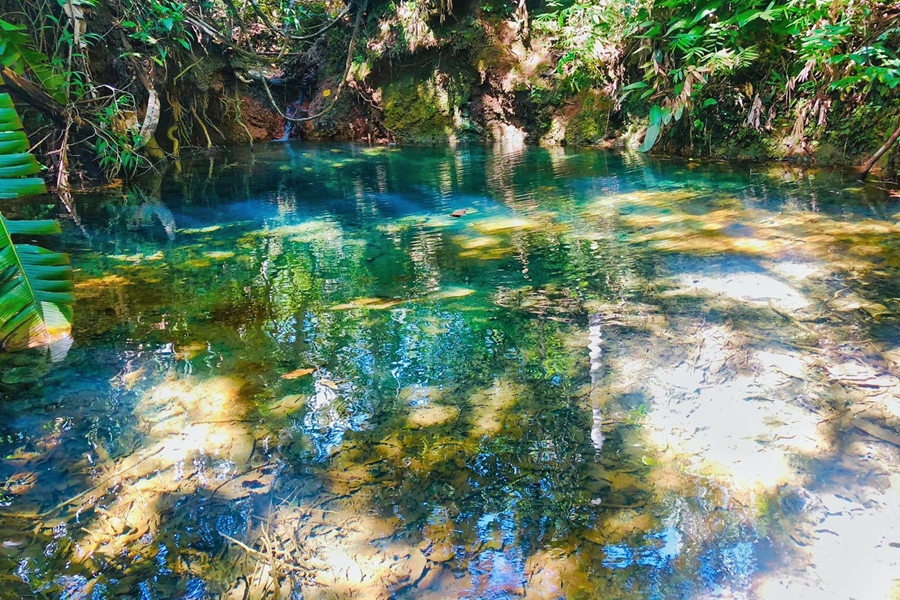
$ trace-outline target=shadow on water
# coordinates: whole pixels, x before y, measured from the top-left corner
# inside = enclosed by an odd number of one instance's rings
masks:
[[[841,175],[669,161],[557,149],[406,149],[288,143],[195,159],[179,173],[130,189],[82,196],[62,242],[76,269],[75,345],[60,365],[31,354],[0,355],[0,566],[0,598],[596,598],[889,598],[894,591],[900,518],[891,494],[898,476],[900,361],[896,280],[900,259],[895,210],[883,190],[860,186]],[[54,217],[54,205],[12,204],[12,215]]]

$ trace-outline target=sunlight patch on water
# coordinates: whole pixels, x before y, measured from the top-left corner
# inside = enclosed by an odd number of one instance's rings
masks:
[[[186,498],[200,489],[213,490],[222,497],[235,499],[247,496],[249,489],[241,487],[255,442],[254,436],[244,422],[246,411],[238,397],[242,385],[233,379],[221,377],[201,382],[165,381],[147,391],[134,407],[134,414],[148,431],[143,444],[123,457],[101,464],[95,487],[63,504],[77,507],[77,515],[96,511],[99,516],[88,525],[82,526],[75,542],[78,561],[95,562],[102,556],[110,558],[126,554],[137,558],[153,551],[154,541],[164,526],[161,515],[171,505],[173,493]]]
[[[900,487],[900,473],[887,474],[883,466],[897,460],[897,448],[866,437],[853,435],[834,469],[822,473],[813,488],[817,493],[804,498],[803,514],[788,527],[795,542],[793,561],[785,567],[760,578],[758,594],[762,600],[835,600],[847,598],[896,598],[900,588],[900,559],[897,548],[900,543],[900,508],[897,504],[897,491]]]
[[[647,387],[652,399],[646,422],[647,439],[668,456],[687,459],[700,473],[723,478],[729,485],[746,493],[759,493],[772,490],[779,485],[797,481],[799,476],[791,458],[798,453],[814,455],[830,447],[818,429],[819,420],[815,414],[786,402],[774,402],[773,393],[790,384],[792,377],[804,376],[807,367],[800,358],[765,352],[759,355],[733,339],[734,334],[727,327],[701,327],[692,337],[699,349],[694,356],[673,368],[657,368],[652,374]],[[728,370],[736,367],[739,373],[729,375]]]
[[[732,300],[765,306],[770,303],[785,311],[801,310],[809,306],[809,302],[803,295],[787,284],[769,275],[758,273],[738,273],[715,276],[698,273],[680,275],[676,280],[680,287],[673,290],[669,293],[683,295],[707,294]]]

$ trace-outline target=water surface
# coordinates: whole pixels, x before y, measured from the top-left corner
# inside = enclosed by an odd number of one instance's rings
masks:
[[[197,158],[152,181],[77,198],[74,216],[49,201],[10,203],[9,216],[61,217],[65,236],[42,242],[70,252],[76,275],[74,346],[55,364],[39,353],[0,355],[0,598],[845,598],[888,598],[896,588],[900,540],[898,444],[900,372],[898,211],[888,192],[842,174],[664,161],[586,151],[392,148],[290,144]]]

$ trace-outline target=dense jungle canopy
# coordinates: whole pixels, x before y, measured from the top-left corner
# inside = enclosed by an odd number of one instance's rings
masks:
[[[125,176],[148,169],[154,161],[177,159],[185,148],[251,143],[258,140],[296,138],[412,143],[481,140],[515,143],[628,146],[671,154],[791,159],[807,163],[863,163],[900,125],[900,4],[878,0],[596,0],[489,0],[308,1],[304,0],[1,0],[0,55],[4,90],[13,93],[52,181],[63,193],[76,179]],[[878,163],[894,173],[898,160],[889,154]]]

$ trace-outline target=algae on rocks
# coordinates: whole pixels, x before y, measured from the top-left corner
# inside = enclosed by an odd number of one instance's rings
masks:
[[[572,100],[571,104],[574,110],[568,111],[570,115],[566,124],[564,140],[567,145],[586,145],[595,144],[602,141],[608,137],[610,114],[614,109],[614,102],[606,95],[594,89],[588,89],[581,92]]]
[[[407,143],[442,143],[456,140],[459,133],[465,131],[466,120],[461,108],[469,99],[470,80],[463,74],[452,75],[436,71],[431,77],[421,79],[412,75],[405,76],[390,82],[382,88],[383,107],[385,127],[398,142]]]

